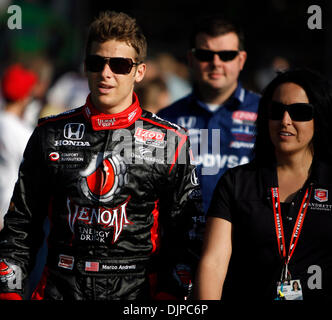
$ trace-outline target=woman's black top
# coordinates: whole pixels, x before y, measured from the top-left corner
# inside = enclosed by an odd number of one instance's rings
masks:
[[[276,295],[276,284],[280,277],[283,264],[279,255],[270,188],[278,186],[277,175],[275,166],[258,166],[254,161],[248,164],[229,169],[219,181],[217,186],[208,212],[208,216],[221,218],[230,221],[233,226],[232,254],[223,290],[223,300],[257,300],[273,300]],[[332,300],[332,167],[324,163],[314,161],[310,177],[302,189],[298,192],[291,202],[281,205],[281,212],[284,229],[286,248],[289,249],[289,243],[302,200],[304,192],[309,185],[313,187],[306,216],[297,246],[289,264],[289,270],[293,280],[300,279],[303,292],[304,300],[325,299]],[[322,198],[321,194],[327,195]]]

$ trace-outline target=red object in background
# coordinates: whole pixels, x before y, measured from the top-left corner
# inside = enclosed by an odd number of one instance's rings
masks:
[[[27,97],[30,93],[34,86],[37,82],[37,75],[33,72],[29,70],[25,69],[19,64],[15,64],[8,67],[5,71],[2,80],[2,93],[5,98],[11,101],[21,100]]]

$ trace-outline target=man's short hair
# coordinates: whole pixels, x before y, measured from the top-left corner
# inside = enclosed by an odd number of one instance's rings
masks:
[[[135,19],[122,12],[106,11],[100,13],[98,17],[92,22],[89,28],[85,52],[86,56],[90,54],[92,43],[95,42],[103,43],[109,40],[114,40],[126,42],[126,43],[134,48],[137,54],[136,61],[142,62],[146,58],[147,50],[147,46],[146,39]]]
[[[199,33],[204,33],[210,36],[215,37],[224,35],[233,32],[238,36],[239,42],[239,50],[244,50],[244,34],[241,28],[236,24],[226,19],[219,15],[208,15],[210,16],[205,16],[196,21],[193,28],[190,38],[190,44],[191,48],[195,48],[196,44],[196,38]]]

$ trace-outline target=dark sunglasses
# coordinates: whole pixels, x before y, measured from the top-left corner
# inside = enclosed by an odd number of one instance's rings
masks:
[[[118,74],[129,74],[131,71],[133,66],[139,65],[141,63],[134,63],[131,58],[115,57],[104,57],[97,55],[88,55],[85,60],[86,70],[92,72],[100,72],[103,70],[106,63],[108,64],[113,73]]]
[[[268,115],[270,120],[281,120],[284,116],[285,111],[287,111],[293,121],[309,121],[313,119],[314,113],[314,109],[312,104],[306,103],[296,103],[288,105],[286,105],[282,103],[274,101],[271,101],[269,108],[269,113]]]
[[[208,62],[213,60],[214,59],[214,55],[217,54],[221,60],[225,62],[233,60],[238,54],[240,52],[236,50],[230,50],[214,51],[202,49],[198,49],[194,48],[192,50],[193,54],[199,61],[204,62]]]

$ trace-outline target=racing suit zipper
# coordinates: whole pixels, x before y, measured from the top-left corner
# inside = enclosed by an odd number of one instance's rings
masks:
[[[101,156],[103,160],[104,158],[105,153],[108,149],[113,131],[114,130],[106,130],[107,134],[106,139],[106,141],[103,148]],[[94,276],[92,276],[92,285],[93,299],[97,301],[98,297],[96,290],[96,277]],[[95,258],[97,256],[96,251],[96,247],[93,247],[93,254]],[[97,207],[99,207],[101,206],[100,199],[98,199]]]

